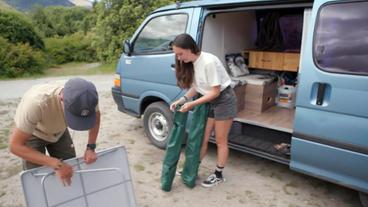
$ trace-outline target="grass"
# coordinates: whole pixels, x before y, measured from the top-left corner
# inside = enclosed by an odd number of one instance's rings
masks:
[[[115,72],[116,67],[116,63],[101,64],[101,63],[71,62],[72,63],[68,63],[54,66],[44,70],[42,74],[38,74],[26,75],[14,79],[29,79],[47,77],[69,76],[80,75],[85,75],[106,74],[111,74]],[[0,77],[0,80],[9,80],[12,78]]]
[[[145,167],[143,165],[139,164],[135,164],[134,167],[134,169],[138,172],[144,171],[145,169]]]
[[[3,121],[2,126],[3,128],[0,129],[0,150],[4,149],[8,147],[8,138],[10,133],[10,129],[12,126],[12,120],[9,115],[5,117],[5,114],[1,114],[2,117],[3,115],[2,123]],[[1,107],[5,107],[1,104],[0,105]],[[3,110],[7,112],[9,111],[5,110]]]
[[[292,188],[293,188],[295,189],[299,187],[298,184],[297,184],[294,182],[291,182],[287,183],[287,184],[283,186],[283,192],[284,190],[285,194],[290,195],[292,195],[293,193],[288,190]],[[298,195],[296,194],[294,192],[294,195]]]
[[[44,74],[40,75],[41,76],[61,76],[80,75],[86,75],[101,74],[105,74],[114,73],[116,64],[114,63],[107,64],[93,63],[81,63],[71,62],[73,63],[68,63],[49,68],[44,71]]]
[[[7,142],[10,131],[10,129],[9,131],[10,126],[6,126],[5,128],[0,130],[0,150],[3,149],[7,148],[8,146]]]
[[[3,137],[3,134],[0,138],[0,150],[3,149],[4,149],[8,147],[8,143],[7,145],[6,140],[7,136],[9,136],[9,133],[5,134],[4,132],[5,135]]]

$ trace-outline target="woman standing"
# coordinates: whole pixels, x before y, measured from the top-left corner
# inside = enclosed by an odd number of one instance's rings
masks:
[[[186,94],[178,100],[171,104],[170,109],[174,110],[178,104],[183,104],[179,111],[184,112],[191,110],[194,106],[209,102],[210,108],[201,150],[200,159],[201,161],[206,153],[210,136],[213,129],[215,130],[215,135],[217,147],[217,165],[213,174],[209,175],[207,179],[202,182],[202,186],[207,187],[211,187],[225,181],[222,172],[225,166],[229,154],[228,143],[228,134],[232,124],[233,118],[237,116],[236,101],[236,97],[233,90],[230,86],[231,80],[220,60],[215,56],[209,53],[201,52],[199,48],[191,36],[187,34],[181,34],[176,37],[172,43],[172,47],[176,57],[176,76],[179,87],[188,90]],[[192,101],[188,101],[198,94],[201,97]]]

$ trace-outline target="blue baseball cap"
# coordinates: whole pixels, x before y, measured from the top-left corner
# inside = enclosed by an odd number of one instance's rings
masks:
[[[95,85],[89,81],[79,78],[74,78],[67,81],[64,86],[63,95],[64,109],[65,119],[68,126],[69,127],[75,130],[87,130],[91,129],[95,125],[96,119],[96,107],[98,103],[98,94]]]

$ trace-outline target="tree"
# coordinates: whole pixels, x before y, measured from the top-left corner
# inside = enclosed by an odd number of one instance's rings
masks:
[[[154,1],[148,0],[103,0],[96,4],[97,20],[95,32],[96,32],[96,38],[93,43],[96,48],[98,58],[103,61],[110,62],[115,61],[120,55],[122,51],[122,41],[132,36],[132,35],[148,14],[160,6],[167,5],[176,1],[174,0],[158,0]]]
[[[45,37],[49,37],[54,35],[55,34],[53,26],[51,21],[47,15],[43,7],[39,6],[35,6],[32,11],[31,16],[33,23],[38,29],[41,33],[42,32]]]
[[[8,12],[0,11],[0,36],[8,40],[12,43],[27,43],[31,46],[35,48],[43,49],[44,48],[44,44],[40,36],[36,33],[34,28],[30,22],[24,17],[17,13]]]
[[[94,26],[94,17],[90,18],[89,16],[92,12],[87,9],[79,7],[66,7],[57,6],[53,7],[49,7],[45,8],[41,7],[35,7],[31,12],[31,17],[34,24],[44,35],[45,37],[49,37],[70,35],[79,31],[85,31],[85,33],[92,27]]]

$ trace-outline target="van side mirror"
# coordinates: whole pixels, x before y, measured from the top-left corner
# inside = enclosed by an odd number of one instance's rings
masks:
[[[131,44],[130,44],[129,40],[125,40],[124,43],[123,48],[123,52],[128,56],[130,56],[132,52]]]

